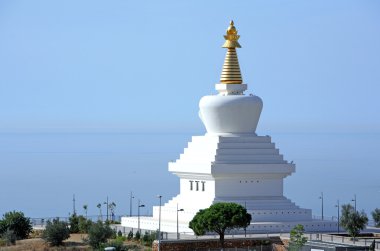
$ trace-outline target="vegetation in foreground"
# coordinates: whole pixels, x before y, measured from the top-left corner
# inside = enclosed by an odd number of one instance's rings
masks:
[[[356,211],[352,205],[348,204],[344,204],[343,206],[342,204],[342,215],[340,219],[340,225],[346,229],[350,236],[354,238],[358,236],[360,233],[366,226],[368,222],[368,218],[364,211],[360,212]]]
[[[224,236],[226,231],[231,230],[235,228],[244,228],[248,227],[251,221],[252,217],[243,206],[235,203],[230,203],[222,202],[220,203],[216,203],[212,205],[207,209],[201,210],[197,213],[189,224],[189,227],[193,230],[196,235],[204,235],[208,232],[215,232],[219,234],[221,247],[224,248]]]
[[[290,234],[289,251],[294,251],[301,250],[301,249],[306,243],[308,238],[304,237],[304,226],[300,224],[298,224],[291,230]]]

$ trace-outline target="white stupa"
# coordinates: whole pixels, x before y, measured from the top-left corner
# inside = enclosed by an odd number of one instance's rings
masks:
[[[244,95],[247,85],[243,83],[236,51],[241,46],[238,42],[239,36],[232,20],[225,36],[226,41],[223,46],[227,51],[220,81],[215,87],[219,94],[202,97],[199,103],[200,110],[199,115],[206,128],[207,132],[204,136],[194,136],[188,146],[176,161],[169,163],[169,171],[176,175],[180,178],[180,193],[161,207],[161,232],[177,232],[177,211],[179,215],[179,232],[193,233],[187,224],[200,209],[204,209],[217,202],[234,202],[245,206],[253,219],[251,225],[247,228],[247,232],[265,233],[272,232],[287,232],[297,224],[302,224],[307,231],[331,231],[337,228],[336,222],[322,221],[313,221],[311,209],[302,209],[283,195],[283,179],[295,171],[295,164],[285,160],[269,136],[259,136],[255,133],[262,109],[263,103],[260,97],[253,95]],[[158,230],[159,206],[154,206],[153,211],[153,217],[140,217],[140,229]],[[137,217],[122,217],[122,226],[138,228]],[[184,211],[178,212],[178,207]]]

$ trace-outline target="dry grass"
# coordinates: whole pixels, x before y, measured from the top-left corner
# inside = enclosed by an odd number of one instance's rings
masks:
[[[83,234],[72,234],[68,240],[64,241],[64,245],[60,247],[50,247],[43,239],[39,238],[33,238],[24,240],[16,241],[16,245],[3,247],[0,247],[0,251],[51,251],[59,251],[63,250],[72,251],[78,251],[91,250],[91,248],[83,242],[83,238],[87,236]]]
[[[0,247],[0,251],[89,251],[93,249],[82,241],[88,236],[85,234],[71,234],[69,239],[64,241],[64,245],[59,247],[50,247],[43,239],[39,238],[32,238],[24,240],[17,241],[16,244],[17,245]],[[145,247],[135,242],[125,242],[126,245],[138,246],[139,247],[132,250],[141,251],[151,250],[151,248]]]

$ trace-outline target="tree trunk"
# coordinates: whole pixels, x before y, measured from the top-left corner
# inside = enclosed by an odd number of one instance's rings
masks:
[[[224,249],[224,232],[219,234],[220,236],[221,251],[225,250]]]

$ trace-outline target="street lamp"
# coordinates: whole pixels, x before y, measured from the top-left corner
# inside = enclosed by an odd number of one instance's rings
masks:
[[[324,199],[323,192],[321,192],[321,196],[318,198],[321,199],[321,208],[322,216],[322,220],[324,220]]]
[[[339,200],[337,200],[337,205],[334,206],[337,207],[338,211],[337,210],[338,216],[338,234],[340,231],[340,209]]]
[[[179,238],[179,225],[178,216],[178,212],[182,211],[183,213],[184,209],[178,209],[178,203],[177,205],[177,241]]]
[[[350,200],[354,202],[354,207],[356,213],[356,207],[357,209],[356,205],[357,203],[356,194],[354,194],[354,199]]]
[[[160,247],[161,233],[161,203],[162,195],[157,195],[157,196],[159,199],[159,224],[158,239],[158,251],[160,251]]]
[[[244,234],[246,238],[246,226],[244,229]],[[244,207],[246,210],[246,200],[244,203]]]
[[[145,205],[141,204],[140,205],[140,200],[138,200],[138,231],[141,236],[140,229],[140,209],[141,207],[145,207]]]
[[[132,217],[132,200],[134,197],[132,193],[132,190],[130,193],[130,217]]]
[[[108,221],[108,214],[109,216],[108,209],[109,211],[108,202],[108,197],[107,195],[106,202],[103,203],[105,204],[107,208],[106,207],[106,212],[107,216],[106,214],[107,223]]]

